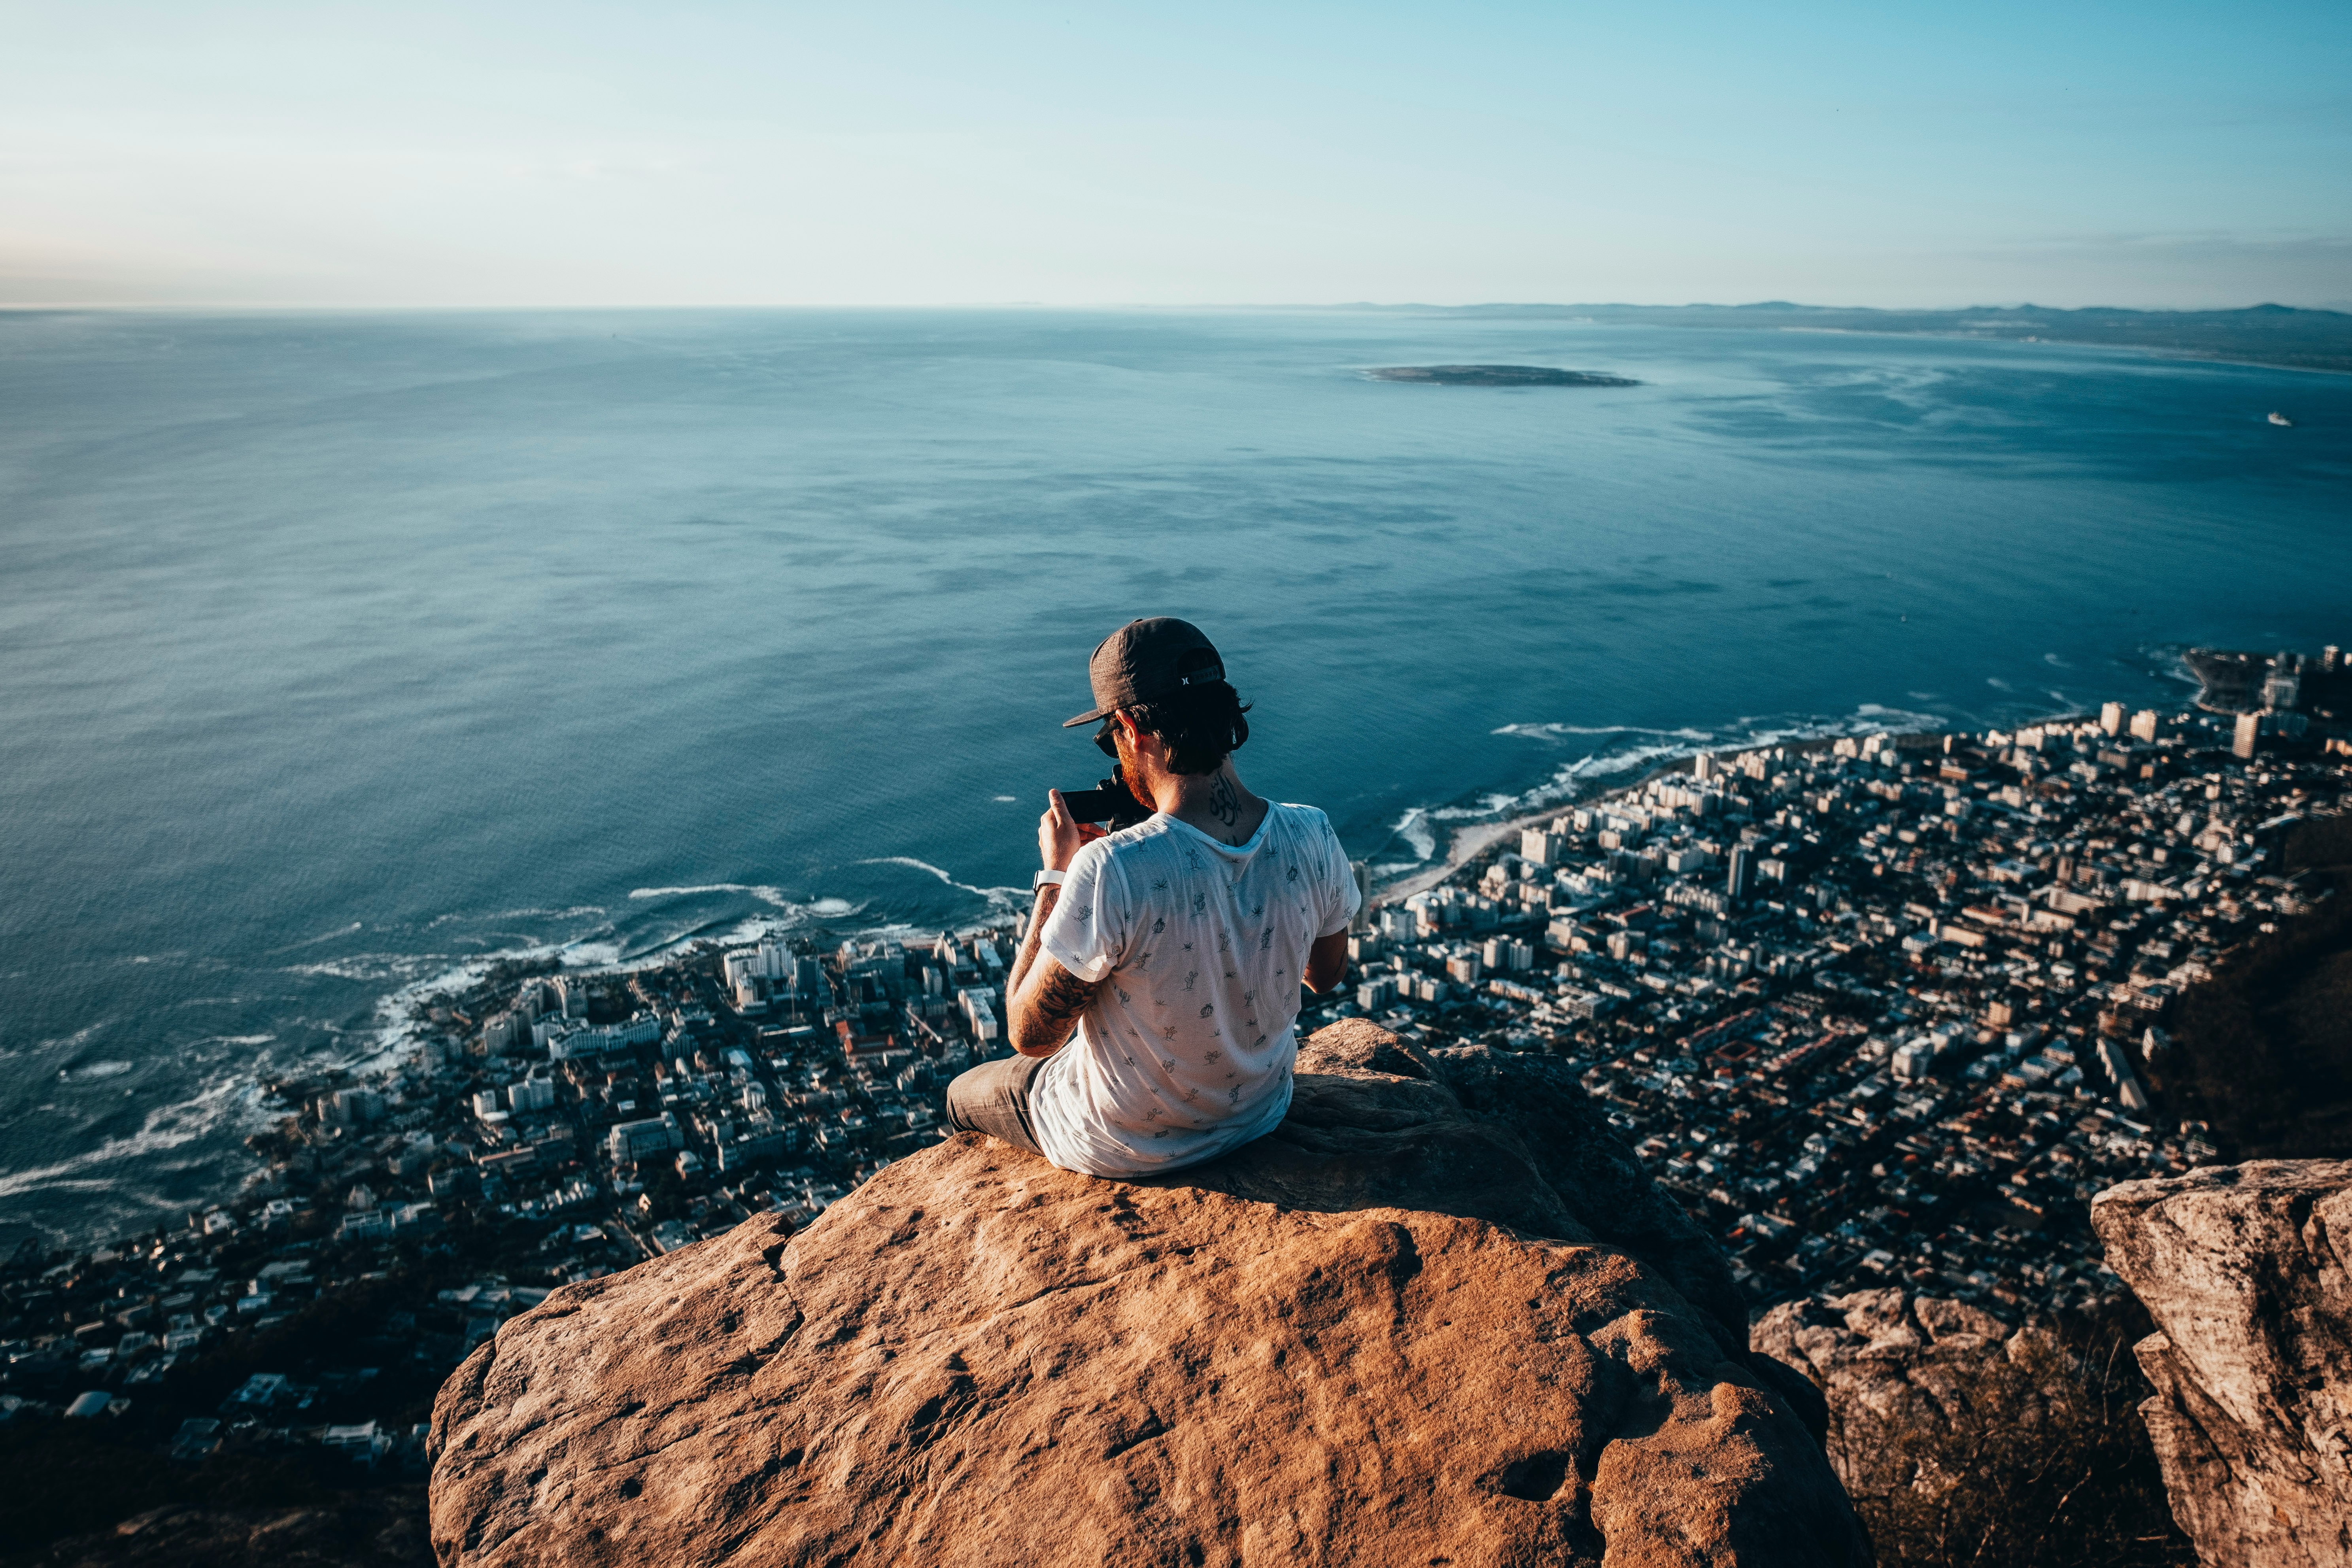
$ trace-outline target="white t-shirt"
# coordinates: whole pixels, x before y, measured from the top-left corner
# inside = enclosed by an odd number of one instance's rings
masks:
[[[1108,979],[1074,1037],[1032,1079],[1030,1116],[1044,1154],[1063,1168],[1105,1176],[1145,1175],[1197,1163],[1253,1140],[1278,1124],[1289,1107],[1303,972],[1312,942],[1348,928],[1360,900],[1346,855],[1323,811],[1297,805],[1274,805],[1247,843],[1230,847],[1165,814],[1081,847],[1040,937],[1042,950],[1083,981]]]

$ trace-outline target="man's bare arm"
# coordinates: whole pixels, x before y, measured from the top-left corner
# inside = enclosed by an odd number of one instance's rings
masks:
[[[1042,930],[1056,905],[1061,889],[1060,885],[1048,883],[1037,889],[1035,902],[1024,938],[1008,978],[1006,991],[1008,1009],[1040,952]]]
[[[1050,882],[1040,887],[1026,934],[1008,980],[1006,989],[1010,1042],[1022,1056],[1052,1056],[1070,1038],[1078,1017],[1089,1007],[1101,984],[1083,983],[1054,959],[1041,953],[1042,930],[1058,903],[1061,886]],[[1104,837],[1100,829],[1073,820],[1059,791],[1049,791],[1049,807],[1038,822],[1041,861],[1048,869],[1067,870],[1077,849],[1089,839]]]
[[[1311,944],[1303,976],[1307,989],[1319,994],[1328,992],[1339,984],[1346,972],[1348,931],[1343,930],[1318,939]]]
[[[1031,958],[1024,974],[1015,984],[1010,997],[1010,1040],[1015,1050],[1025,1057],[1053,1056],[1073,1035],[1078,1018],[1091,1006],[1104,982],[1087,983],[1074,975],[1052,956],[1040,954]]]

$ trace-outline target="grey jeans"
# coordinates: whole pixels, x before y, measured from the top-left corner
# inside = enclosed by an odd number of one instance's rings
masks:
[[[1034,1077],[1045,1066],[1047,1058],[1018,1056],[990,1060],[966,1070],[950,1082],[946,1096],[947,1121],[951,1129],[984,1132],[1030,1152],[1041,1152],[1030,1119],[1030,1090]]]

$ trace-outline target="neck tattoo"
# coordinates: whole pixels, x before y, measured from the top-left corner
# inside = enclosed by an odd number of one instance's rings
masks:
[[[1230,780],[1221,773],[1213,780],[1206,804],[1206,809],[1229,829],[1234,828],[1240,818],[1243,805]]]

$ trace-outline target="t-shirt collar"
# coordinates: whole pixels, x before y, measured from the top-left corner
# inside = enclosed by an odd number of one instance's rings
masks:
[[[1164,812],[1155,814],[1176,828],[1191,835],[1223,855],[1233,858],[1247,858],[1259,849],[1277,808],[1269,801],[1266,811],[1257,828],[1249,839],[1239,845],[1231,845],[1213,837],[1192,825]]]

